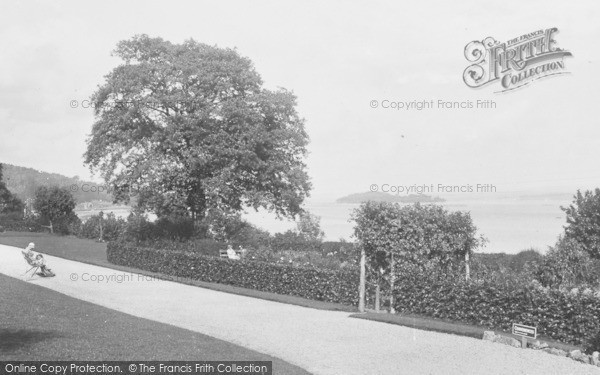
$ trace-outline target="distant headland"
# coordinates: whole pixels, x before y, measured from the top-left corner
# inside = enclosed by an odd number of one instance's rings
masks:
[[[357,193],[348,195],[340,198],[335,201],[337,203],[359,203],[367,201],[381,201],[388,202],[411,203],[438,203],[445,202],[445,199],[438,197],[434,197],[422,194],[397,195],[381,192],[366,192],[364,193]]]

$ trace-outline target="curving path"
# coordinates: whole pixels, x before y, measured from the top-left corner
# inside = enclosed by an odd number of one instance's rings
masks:
[[[316,374],[457,374],[600,374],[600,368],[537,351],[520,349],[475,339],[350,318],[348,313],[318,310],[224,293],[67,260],[46,255],[49,265],[58,276],[51,278],[34,278],[31,282],[73,297],[133,315],[173,325],[205,334],[283,359]],[[0,244],[0,273],[18,278],[27,268],[19,249]]]

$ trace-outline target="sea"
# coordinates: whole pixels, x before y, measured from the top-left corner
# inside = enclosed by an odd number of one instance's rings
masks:
[[[443,203],[438,203],[450,211],[463,211],[470,212],[473,222],[478,229],[478,233],[488,239],[486,246],[476,252],[514,254],[527,249],[535,249],[542,253],[546,252],[549,246],[554,246],[559,236],[563,233],[566,222],[566,216],[560,206],[568,206],[571,200],[567,194],[549,198],[539,197],[521,197],[490,200],[482,199],[474,199],[448,200]],[[352,211],[357,208],[359,204],[308,201],[305,206],[311,213],[320,217],[320,223],[327,240],[334,241],[342,239],[353,241],[353,233],[354,223],[350,220]],[[260,227],[267,229],[271,232],[278,232],[294,228],[296,223],[278,220],[268,213],[264,212],[249,212],[245,216],[249,221]]]
[[[540,196],[508,196],[492,199],[466,198],[462,196],[446,198],[446,202],[438,203],[450,211],[462,211],[470,213],[478,232],[488,240],[486,246],[476,252],[514,254],[527,249],[535,249],[542,253],[546,252],[550,246],[554,246],[558,238],[563,233],[566,218],[561,206],[568,206],[573,198],[567,194]],[[320,225],[325,234],[325,239],[329,241],[337,241],[341,240],[354,241],[353,234],[354,224],[351,220],[352,211],[360,206],[359,204],[341,203],[325,200],[308,200],[303,207],[320,218]],[[253,224],[272,233],[283,232],[296,227],[296,223],[290,220],[278,219],[270,212],[249,210],[242,216]],[[105,208],[104,213],[114,211],[117,216],[126,218],[130,209],[123,207],[113,209]],[[99,209],[88,211],[76,212],[83,220],[99,211]]]

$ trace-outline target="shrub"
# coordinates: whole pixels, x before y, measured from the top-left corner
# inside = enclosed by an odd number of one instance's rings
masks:
[[[599,331],[591,338],[593,339],[589,340],[586,346],[586,351],[589,355],[596,351],[600,352],[600,331]]]
[[[89,217],[85,222],[80,225],[78,233],[77,232],[78,237],[93,239],[99,239],[109,241],[117,240],[119,238],[123,236],[126,228],[126,221],[121,218],[119,218],[112,212],[106,215],[102,211],[99,214]]]
[[[565,293],[559,290],[547,289],[512,278],[501,279],[495,278],[473,280],[468,282],[458,275],[444,274],[429,266],[424,267],[403,265],[403,270],[398,275],[396,309],[401,312],[417,314],[456,321],[509,331],[513,322],[534,325],[538,327],[539,334],[558,340],[576,345],[585,344],[592,341],[595,333],[600,330],[600,299],[592,294],[576,293]]]
[[[81,225],[81,221],[75,213],[71,212],[55,219],[52,223],[54,233],[64,235],[77,234]]]
[[[162,250],[138,247],[121,241],[109,243],[107,249],[107,258],[109,262],[119,265],[135,267],[154,272],[160,272],[168,275],[209,282],[226,284],[268,292],[302,297],[315,300],[354,305],[358,303],[358,276],[356,272],[334,271],[267,263],[224,259],[187,252]]]
[[[135,242],[137,243],[147,241],[156,238],[157,234],[155,233],[153,224],[149,221],[145,215],[136,212],[132,212],[128,217],[123,234],[123,240]]]
[[[592,258],[581,243],[571,239],[559,238],[556,246],[548,251],[543,260],[533,271],[535,277],[542,285],[553,288],[594,287],[598,287],[600,283],[600,261]]]
[[[509,262],[509,266],[513,271],[518,273],[524,271],[528,265],[533,266],[537,265],[543,261],[543,255],[534,249],[528,249],[519,252],[511,257]]]
[[[32,217],[23,218],[21,213],[12,213],[8,214],[0,214],[0,225],[3,226],[6,231],[27,232],[39,232],[44,230],[39,223]]]
[[[269,246],[276,251],[283,251],[287,250],[292,251],[321,251],[321,241],[308,239],[300,234],[290,230],[283,233],[277,233],[270,239]]]
[[[566,215],[567,224],[565,227],[565,238],[579,242],[587,253],[594,258],[600,259],[600,215],[597,214],[600,212],[600,189],[597,188],[592,191],[585,191],[583,194],[578,190],[573,200],[572,204],[567,207],[561,207]]]
[[[154,223],[156,235],[161,238],[165,238],[177,241],[184,241],[189,239],[195,234],[194,220],[188,217],[182,216],[174,215],[167,217],[161,217]]]
[[[226,249],[227,244],[225,243],[210,239],[192,239],[184,242],[168,240],[169,239],[155,239],[151,240],[145,241],[137,243],[138,247],[143,247],[168,251],[190,252],[193,253],[207,255],[205,256],[219,257],[219,250]]]
[[[301,251],[289,250],[275,251],[267,247],[263,247],[256,249],[250,249],[246,255],[246,259],[252,261],[258,261],[296,266],[313,267],[313,268],[335,270],[357,268],[356,262],[343,261],[333,253],[326,254],[320,251]]]

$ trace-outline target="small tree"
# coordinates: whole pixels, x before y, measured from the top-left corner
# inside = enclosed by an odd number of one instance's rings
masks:
[[[49,228],[51,233],[54,233],[56,224],[66,225],[76,217],[73,211],[76,205],[76,203],[70,191],[65,188],[55,187],[39,187],[35,192],[34,208],[41,218],[49,222]]]
[[[597,188],[593,191],[586,191],[583,194],[578,190],[570,207],[560,207],[566,214],[567,223],[564,236],[568,240],[573,240],[579,242],[592,258],[600,259],[600,189]]]
[[[394,312],[394,289],[398,262],[410,263],[419,266],[428,264],[432,261],[446,269],[450,269],[468,259],[475,249],[484,244],[485,239],[476,235],[477,229],[473,224],[469,213],[461,212],[450,213],[441,206],[416,204],[402,207],[396,203],[382,202],[365,202],[354,212],[352,218],[356,223],[354,233],[373,273],[377,275],[376,294],[376,302],[379,298],[378,294],[382,268],[389,277],[390,289],[390,311]]]
[[[379,310],[381,279],[381,269],[393,268],[394,262],[393,253],[398,245],[398,239],[397,228],[392,224],[398,218],[400,207],[397,203],[368,201],[361,204],[360,207],[354,210],[351,218],[356,224],[354,228],[354,237],[357,238],[359,246],[361,250],[361,275],[360,290],[361,298],[359,303],[364,311],[364,299],[366,279],[366,272],[365,268],[368,267],[371,274],[376,275],[376,310]],[[388,260],[392,260],[391,264]]]
[[[320,217],[312,214],[308,211],[304,211],[299,215],[299,219],[297,223],[297,230],[299,234],[303,238],[308,241],[314,241],[321,242],[324,237],[324,233],[320,226]]]

